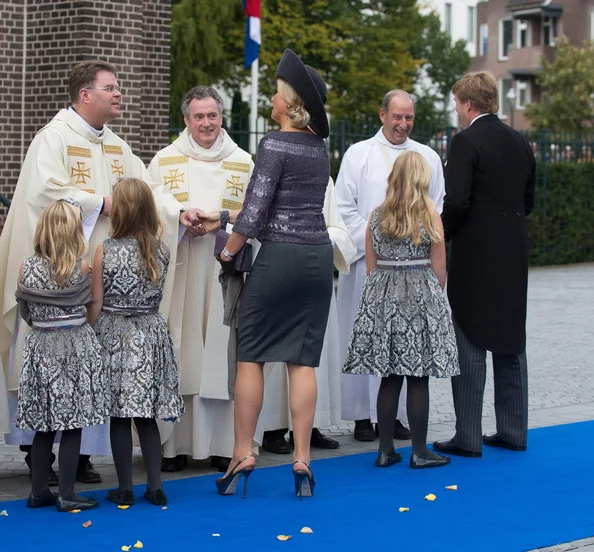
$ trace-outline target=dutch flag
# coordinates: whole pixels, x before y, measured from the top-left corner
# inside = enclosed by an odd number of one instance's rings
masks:
[[[250,68],[252,64],[259,56],[259,48],[261,44],[261,27],[260,23],[261,11],[261,0],[243,0],[243,5],[247,20],[244,59],[246,69]]]

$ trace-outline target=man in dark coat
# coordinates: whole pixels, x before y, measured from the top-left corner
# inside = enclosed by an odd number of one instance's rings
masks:
[[[497,83],[490,73],[469,73],[456,83],[452,90],[462,126],[467,128],[453,138],[445,178],[446,193],[442,217],[446,240],[450,241],[450,260],[447,288],[457,340],[461,374],[451,379],[456,418],[456,434],[451,440],[434,442],[434,449],[445,453],[480,458],[483,444],[517,450],[526,450],[528,410],[527,369],[525,352],[528,261],[526,218],[534,206],[535,172],[535,159],[529,143],[522,135],[499,120]],[[493,352],[495,403],[497,431],[493,436],[482,436],[481,422],[486,370],[486,351]]]

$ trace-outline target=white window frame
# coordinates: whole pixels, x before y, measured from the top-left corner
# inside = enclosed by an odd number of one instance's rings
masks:
[[[516,22],[516,48],[528,47],[532,47],[532,28],[531,21],[527,19],[518,19]],[[521,36],[523,30],[526,34],[526,42],[525,46],[521,46]]]
[[[590,28],[590,41],[593,41],[594,43],[594,10],[591,10],[589,14]]]
[[[499,111],[498,115],[500,119],[505,120],[508,118],[507,111],[509,107],[509,103],[505,93],[504,92],[504,81],[510,81],[510,88],[513,87],[514,82],[512,78],[499,78],[498,81],[499,105]]]
[[[504,47],[503,43],[504,37],[504,26],[506,22],[510,22],[512,26],[512,34],[511,32],[512,39],[512,43],[508,45],[508,53],[509,55],[509,49],[513,47],[513,19],[509,17],[499,19],[498,30],[498,57],[499,61],[507,61],[509,56],[504,54]]]
[[[484,56],[488,54],[488,23],[482,23],[479,28],[479,55]]]
[[[444,8],[444,28],[445,32],[451,36],[452,34],[453,9],[452,2],[446,2]]]
[[[559,33],[559,22],[558,18],[552,16],[548,16],[542,18],[541,33],[541,43],[545,46],[555,46],[557,37]],[[550,31],[549,33],[550,39],[548,43],[545,43],[545,27],[549,27]]]
[[[526,106],[531,103],[531,85],[530,81],[524,80],[519,80],[515,82],[516,93],[516,97],[515,108],[518,110],[524,110]],[[520,102],[521,94],[522,89],[525,93],[525,102],[523,106]]]
[[[471,43],[475,41],[476,36],[475,21],[475,16],[476,10],[474,6],[468,6],[467,9],[467,41]]]

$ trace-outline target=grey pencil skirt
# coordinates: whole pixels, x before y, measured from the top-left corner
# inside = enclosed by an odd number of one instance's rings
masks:
[[[317,245],[308,245],[267,241],[263,243],[242,292],[239,320],[237,360],[247,362],[284,362],[315,367],[319,365],[333,287],[333,253],[331,244]]]

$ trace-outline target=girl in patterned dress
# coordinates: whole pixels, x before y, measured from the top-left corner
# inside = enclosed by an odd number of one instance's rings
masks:
[[[160,436],[155,418],[178,422],[184,411],[183,402],[179,391],[178,370],[172,342],[165,319],[159,312],[170,256],[167,246],[160,239],[161,225],[151,190],[146,183],[138,179],[126,178],[118,182],[114,189],[112,210],[110,216],[110,238],[97,247],[94,259],[92,278],[93,302],[89,310],[89,319],[94,325],[98,339],[102,346],[103,363],[109,373],[111,394],[110,431],[111,446],[120,488],[108,491],[107,499],[119,505],[134,505],[132,486],[132,443],[131,422],[133,418],[138,433],[147,475],[147,487],[144,497],[155,505],[164,505],[168,501],[163,491],[160,472],[161,451]]]
[[[97,500],[77,495],[73,490],[79,457],[82,427],[104,423],[108,411],[107,382],[102,366],[100,346],[91,327],[86,320],[86,306],[91,300],[91,284],[88,264],[82,258],[87,248],[82,225],[82,210],[74,200],[61,200],[52,203],[44,210],[38,222],[34,238],[34,256],[26,259],[22,265],[16,294],[20,313],[31,329],[25,340],[22,361],[17,411],[17,426],[22,429],[35,431],[32,447],[32,490],[26,505],[33,508],[56,505],[59,512],[97,508]],[[59,492],[57,496],[49,490],[47,469],[51,464],[52,447],[57,430],[62,432],[59,454]]]
[[[402,460],[393,447],[393,427],[403,380],[407,378],[407,412],[410,423],[412,446],[410,468],[429,468],[447,465],[450,460],[431,451],[426,446],[429,406],[428,376],[447,377],[459,374],[455,335],[443,290],[446,277],[446,258],[441,219],[428,195],[431,170],[424,158],[418,152],[408,151],[398,157],[389,176],[386,200],[371,214],[366,236],[366,252],[367,276],[355,321],[344,369],[346,373],[378,376],[382,378],[377,401],[377,408],[380,443],[375,466],[386,467]]]

